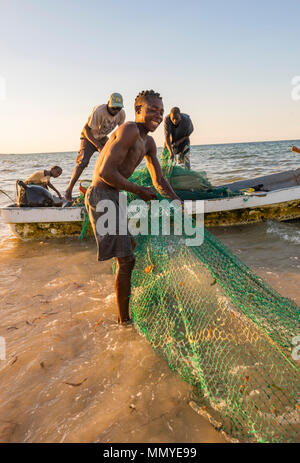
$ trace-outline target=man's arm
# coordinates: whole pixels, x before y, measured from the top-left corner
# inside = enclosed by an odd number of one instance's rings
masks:
[[[172,147],[170,136],[171,133],[169,124],[167,118],[167,116],[164,121],[164,128],[165,142],[165,146],[166,146],[168,150],[170,155],[170,159],[172,160],[175,158]]]
[[[157,152],[156,145],[152,137],[149,136],[149,147],[147,153],[145,157],[146,164],[148,169],[154,186],[161,196],[167,197],[173,200],[177,200],[181,201],[174,191],[171,186],[168,182],[163,176],[162,170],[159,162],[157,158]]]
[[[126,115],[124,110],[121,110],[120,119],[118,125],[118,126],[122,125],[125,121]]]
[[[136,194],[146,201],[153,199],[156,199],[156,194],[151,188],[138,186],[138,185],[128,180],[119,172],[119,168],[125,160],[129,150],[136,142],[139,136],[139,131],[135,123],[128,123],[119,128],[115,142],[113,142],[111,150],[106,155],[100,167],[99,174],[100,179],[109,185],[119,190],[124,190]]]
[[[295,152],[300,154],[300,149],[295,146],[294,145],[291,149],[291,151]]]
[[[190,118],[190,123],[189,132],[188,136],[190,136],[194,130],[193,124]]]
[[[102,142],[102,140],[106,142],[108,138],[106,137],[100,141],[94,138],[94,137],[92,134],[91,129],[88,124],[87,122],[82,131],[82,132],[85,137],[86,138],[95,146],[98,151],[100,151],[102,150],[105,143]]]
[[[182,142],[189,138],[189,136],[185,136],[183,137],[173,144],[176,146],[179,146]]]
[[[165,144],[168,150],[170,155],[170,159],[173,160],[175,156],[174,155],[170,139],[170,136],[169,135],[166,137]]]
[[[60,193],[50,182],[51,181],[48,181],[47,186],[55,191],[58,195],[61,200],[62,197]]]

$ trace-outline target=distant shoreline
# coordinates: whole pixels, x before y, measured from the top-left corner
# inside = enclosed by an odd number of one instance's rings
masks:
[[[243,145],[247,144],[268,143],[292,142],[299,142],[300,144],[300,139],[283,139],[281,140],[266,140],[260,141],[238,142],[233,142],[219,143],[199,144],[190,145],[193,147],[196,147],[203,146],[201,147],[210,146]],[[0,153],[0,156],[22,155],[26,155],[47,154],[47,155],[52,154],[66,154],[77,153],[78,149],[73,151],[57,151],[55,152],[51,151],[39,152],[31,153],[33,152],[23,153]],[[161,149],[162,147],[163,146],[159,146],[156,148]]]

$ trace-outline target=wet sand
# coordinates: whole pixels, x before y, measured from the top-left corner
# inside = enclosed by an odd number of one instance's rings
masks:
[[[6,360],[0,361],[1,392],[0,403],[0,442],[213,442],[226,442],[207,420],[194,412],[189,405],[192,387],[170,370],[164,359],[154,352],[147,340],[138,334],[134,327],[118,327],[116,311],[111,261],[101,263],[96,261],[94,240],[63,240],[39,242],[21,242],[14,238],[5,238],[1,244],[0,265],[0,295],[2,299],[0,334],[6,341]],[[300,304],[300,279],[299,264],[295,245],[285,247],[278,239],[277,246],[281,253],[275,260],[276,246],[266,232],[268,225],[263,224],[251,228],[215,229],[214,233],[261,276],[284,296],[290,297]]]
[[[146,339],[139,335],[133,327],[119,327],[116,322],[116,311],[111,262],[98,263],[95,258],[95,245],[93,239],[80,244],[77,240],[54,242],[24,243],[10,238],[1,249],[0,271],[2,306],[0,335],[6,337],[6,361],[0,361],[1,393],[0,442],[203,442],[225,442],[224,438],[205,419],[194,412],[188,404],[192,387],[170,370],[166,362],[155,353]]]

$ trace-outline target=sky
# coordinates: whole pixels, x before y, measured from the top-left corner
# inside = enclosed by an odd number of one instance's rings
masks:
[[[123,95],[127,120],[134,120],[134,98],[143,89],[154,89],[162,94],[166,115],[172,106],[177,106],[191,117],[195,128],[191,138],[191,144],[207,144],[289,139],[300,139],[300,76],[300,25],[300,0],[209,0],[154,0],[150,1],[122,0],[0,0],[0,153],[15,153],[75,151],[79,149],[80,133],[94,105],[106,103],[111,92],[119,92]],[[163,145],[163,123],[153,135],[158,146]]]

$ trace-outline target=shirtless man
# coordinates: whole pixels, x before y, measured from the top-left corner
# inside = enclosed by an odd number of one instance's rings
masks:
[[[72,191],[75,184],[84,170],[88,165],[91,158],[96,150],[100,153],[108,139],[108,134],[113,131],[115,127],[124,123],[125,119],[125,112],[123,108],[123,97],[118,93],[114,93],[110,95],[108,103],[106,104],[95,106],[84,127],[81,134],[81,146],[76,161],[76,165],[64,196],[66,201],[71,202],[72,200]]]
[[[140,92],[135,101],[135,122],[128,122],[119,127],[109,139],[102,151],[102,155],[97,159],[92,183],[86,194],[86,205],[97,243],[98,251],[98,260],[102,261],[115,257],[117,262],[115,281],[115,287],[117,299],[118,315],[118,321],[122,323],[130,323],[129,310],[129,302],[131,282],[131,276],[135,261],[133,250],[134,244],[131,235],[108,235],[100,236],[96,229],[96,222],[103,213],[95,211],[97,204],[104,199],[109,199],[115,204],[117,213],[116,217],[118,221],[119,201],[119,191],[124,190],[135,194],[145,201],[156,199],[156,193],[152,188],[139,186],[128,179],[144,158],[155,188],[161,195],[173,199],[180,200],[164,177],[156,153],[157,149],[154,140],[148,133],[155,131],[162,121],[164,111],[162,99],[159,94],[151,90]]]

